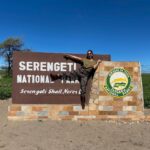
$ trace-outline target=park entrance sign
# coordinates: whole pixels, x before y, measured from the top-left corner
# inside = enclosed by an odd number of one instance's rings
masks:
[[[52,81],[50,77],[50,73],[54,72],[57,73],[72,72],[71,71],[77,70],[80,65],[80,64],[74,62],[69,60],[64,59],[64,54],[48,53],[44,53],[22,52],[14,52],[13,57],[13,93],[12,97],[13,99],[13,103],[20,104],[80,104],[80,88],[78,80],[73,81],[69,80],[69,79],[65,81],[63,80]],[[95,55],[95,58],[98,59],[106,60],[110,60],[110,56],[108,55]],[[74,54],[81,57],[85,57],[85,55]]]
[[[78,81],[69,81],[69,80],[65,82],[60,80],[52,82],[49,76],[51,72],[63,72],[75,70],[80,66],[72,61],[67,61],[63,58],[63,54],[55,54],[33,53],[29,52],[25,53],[21,52],[15,52],[13,59],[13,99],[11,104],[8,109],[8,119],[13,120],[37,120],[41,119],[62,120],[109,120],[142,121],[150,121],[150,116],[144,116],[144,108],[143,91],[141,75],[141,67],[139,62],[121,62],[105,61],[111,59],[109,55],[96,56],[96,59],[100,57],[103,61],[99,65],[95,72],[92,80],[90,89],[88,89],[89,99],[88,104],[87,102],[84,110],[83,110],[80,103],[80,89]],[[77,55],[81,57],[86,57],[83,55]]]

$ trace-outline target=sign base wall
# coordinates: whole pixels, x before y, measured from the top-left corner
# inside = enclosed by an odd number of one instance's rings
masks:
[[[11,104],[8,109],[8,120],[41,120],[45,119],[58,120],[123,120],[128,121],[141,120],[145,120],[144,111],[143,90],[142,86],[141,71],[140,64],[137,62],[117,62],[103,61],[98,68],[95,73],[93,80],[91,89],[90,94],[89,105],[88,103],[83,111],[81,105],[75,104],[38,104]],[[106,79],[110,71],[115,68],[122,68],[128,71],[131,77],[131,83],[133,87],[130,93],[123,97],[118,98],[111,95],[104,89],[106,83]]]

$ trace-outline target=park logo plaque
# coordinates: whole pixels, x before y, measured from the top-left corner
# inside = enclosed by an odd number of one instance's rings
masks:
[[[119,97],[118,98],[126,96],[126,95],[130,93],[133,88],[133,86],[131,84],[131,77],[127,70],[126,70],[122,68],[115,68],[111,70],[108,75],[105,82],[105,86],[104,87],[107,92],[111,95],[115,97]]]

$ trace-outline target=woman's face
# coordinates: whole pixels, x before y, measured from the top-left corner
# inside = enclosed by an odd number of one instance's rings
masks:
[[[93,59],[93,53],[90,51],[88,51],[87,54],[87,59]]]

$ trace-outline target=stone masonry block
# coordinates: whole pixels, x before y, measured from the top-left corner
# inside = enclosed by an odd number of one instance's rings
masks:
[[[48,119],[48,116],[38,116],[38,119]]]
[[[123,110],[123,106],[119,106],[115,105],[113,107],[113,111],[118,111],[116,112],[121,111]]]
[[[92,119],[97,117],[95,115],[91,115],[87,116],[83,115],[84,116],[74,116],[74,119],[77,120],[82,118],[85,119]]]
[[[113,67],[107,66],[106,66],[104,70],[106,71],[110,71],[115,67],[111,66]]]
[[[138,105],[140,106],[137,106],[137,111],[139,111],[143,112],[144,111],[144,107],[142,105]]]
[[[136,96],[137,94],[137,92],[133,91],[132,91],[128,94],[131,96]]]
[[[133,67],[124,67],[124,69],[125,69],[129,72],[133,72]]]
[[[99,103],[98,104],[102,106],[113,106],[113,101],[99,101]]]
[[[139,88],[139,86],[137,82],[132,82],[133,86],[133,87],[132,91],[137,92],[138,92]]]
[[[40,116],[48,116],[49,112],[48,114],[48,111],[41,111],[37,112],[37,115]]]
[[[125,116],[128,115],[128,111],[119,111],[118,110],[117,115],[121,116]]]
[[[95,100],[91,97],[90,96],[89,103],[90,104],[92,104],[94,101]]]
[[[112,101],[113,99],[113,97],[111,96],[99,96],[99,101]]]
[[[79,115],[83,116],[81,115],[89,115],[89,111],[81,111],[80,110]]]
[[[25,118],[23,119],[28,120],[38,120],[38,116],[36,116],[32,115],[34,116],[30,115],[29,116],[25,116]]]
[[[20,116],[15,116],[11,117],[13,116],[8,116],[8,120],[18,121],[22,120],[20,121],[24,120],[24,117]]]
[[[73,120],[73,117],[75,117],[70,115],[68,116],[62,116],[61,115],[60,120]]]
[[[100,106],[99,105],[98,110],[103,111],[112,111],[113,110],[113,106]]]
[[[65,111],[61,111],[58,113],[60,116],[69,115],[69,112]]]
[[[127,66],[132,67],[139,67],[140,66],[139,62],[129,62],[129,65]]]
[[[134,67],[133,70],[134,72],[138,73],[139,71],[139,67]]]
[[[100,85],[101,83],[105,83],[105,79],[106,77],[101,76],[100,75],[99,80]]]
[[[80,106],[73,106],[73,110],[76,111],[82,111],[82,107]]]
[[[138,107],[134,106],[123,106],[123,111],[136,111],[136,108]]]
[[[43,109],[43,107],[41,106],[32,106],[32,111],[42,111]]]
[[[117,111],[99,111],[99,115],[117,115]]]
[[[94,94],[98,95],[99,93],[99,89],[97,88],[98,89],[92,88],[91,90],[91,94]]]
[[[99,103],[99,99],[97,98],[96,97],[93,101],[94,104],[98,104]]]
[[[93,100],[94,98],[94,100],[98,98],[98,95],[97,94],[93,94],[89,96],[93,97],[92,98]]]
[[[16,111],[8,111],[8,116],[16,116]]]
[[[93,82],[92,87],[92,88],[96,88],[97,90],[98,86],[98,82],[96,81],[97,82]]]
[[[57,111],[62,111],[65,105],[51,105],[51,107],[49,107],[49,111],[54,111],[59,112]],[[72,106],[72,105],[71,104],[71,106]]]
[[[89,115],[98,115],[99,113],[99,111],[95,110],[90,110],[89,113]]]
[[[114,67],[114,62],[108,61],[104,61],[103,63],[106,68],[106,66],[110,66]]]
[[[99,76],[102,77],[106,77],[108,75],[108,71],[101,71],[100,73],[99,71]]]
[[[79,115],[79,112],[75,111],[71,111],[70,113],[69,111],[69,115]]]
[[[112,104],[113,106],[124,107],[122,106],[127,106],[128,104],[128,102],[120,100],[115,100],[117,101],[113,101]]]
[[[22,105],[21,107],[21,111],[28,113],[31,113],[32,111],[32,106],[28,105]]]
[[[93,80],[94,79],[98,80],[97,79],[98,77],[98,72],[95,72]]]
[[[135,75],[133,77],[133,81],[136,82],[139,80],[139,76]]]
[[[132,101],[133,100],[133,96],[127,96],[123,98],[123,101]]]
[[[21,105],[12,105],[9,107],[9,111],[21,111]]]
[[[98,68],[100,69],[97,71],[105,69],[104,68],[104,60],[102,63],[100,63]]]
[[[64,106],[63,109],[65,111],[73,111],[73,106]]]
[[[97,110],[97,108],[98,108],[96,104],[92,103],[94,104],[89,104],[89,110]]]
[[[133,115],[141,117],[139,116],[144,115],[144,112],[138,111],[133,112],[135,111],[130,111],[129,110],[128,115]]]
[[[128,104],[128,106],[136,106],[137,104],[137,102],[135,101],[129,101]]]
[[[16,116],[25,116],[25,112],[19,111],[17,113],[16,111]]]

